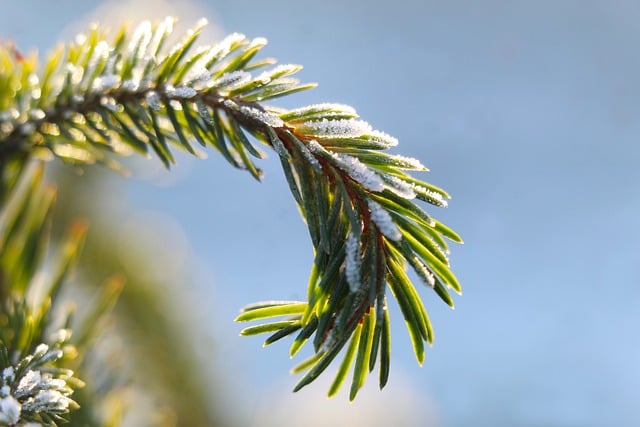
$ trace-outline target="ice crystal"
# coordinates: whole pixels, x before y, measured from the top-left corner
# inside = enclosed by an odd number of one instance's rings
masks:
[[[249,48],[261,48],[267,45],[268,43],[267,39],[262,37],[257,37],[250,42]]]
[[[280,77],[296,73],[303,67],[299,65],[289,64],[283,64],[279,65],[271,70],[265,71],[258,75],[254,80],[266,84],[270,83],[271,81]]]
[[[433,273],[427,269],[427,268],[417,256],[414,256],[412,260],[410,260],[411,264],[415,267],[416,271],[423,280],[429,287],[434,288],[435,286],[435,277]]]
[[[0,423],[11,426],[15,425],[19,422],[22,408],[20,402],[12,396],[7,396],[0,399]]]
[[[120,82],[120,76],[113,74],[106,74],[96,78],[93,83],[92,88],[94,92],[103,92],[107,90],[112,89],[118,86]]]
[[[285,123],[277,116],[269,112],[245,105],[241,105],[238,110],[243,114],[253,119],[263,123],[271,127],[282,127]]]
[[[63,354],[62,350],[58,349],[50,349],[52,350],[47,350],[45,354],[40,358],[40,363],[47,363],[47,362],[56,360],[62,357],[64,355]]]
[[[356,158],[355,157],[339,153],[332,153],[332,155],[338,162],[338,167],[348,173],[350,177],[362,185],[367,189],[373,191],[382,191],[384,188],[384,182],[380,176]]]
[[[290,112],[296,115],[303,116],[319,114],[329,114],[332,112],[338,112],[344,115],[348,115],[357,116],[356,110],[353,108],[347,105],[332,103],[322,103],[320,104],[315,104],[293,110]]]
[[[158,93],[154,91],[149,91],[145,96],[145,100],[148,106],[152,109],[156,111],[158,111],[161,109],[160,100]]]
[[[195,66],[202,66],[207,67],[217,62],[229,54],[233,47],[243,42],[246,38],[243,34],[237,33],[232,33],[226,37],[220,42],[209,49],[208,53],[204,55]]]
[[[20,380],[16,389],[14,395],[19,398],[25,396],[29,394],[35,389],[41,385],[42,379],[41,375],[39,371],[29,370]]]
[[[309,142],[309,143],[306,148],[303,144],[303,146],[301,150],[300,150],[305,158],[316,170],[320,169],[320,164],[318,160],[312,153],[313,149],[311,149],[311,145],[316,144],[314,145],[319,145],[317,141],[313,140]]]
[[[204,101],[200,98],[196,99],[196,104],[200,117],[208,123],[213,124],[214,120],[207,106]]]
[[[162,39],[168,34],[172,33],[174,24],[176,19],[172,17],[166,17],[158,26],[153,35],[148,47],[148,52],[152,55],[156,55],[160,45]]]
[[[211,72],[203,66],[199,65],[198,67],[194,67],[186,76],[187,85],[191,86],[198,85],[202,85],[207,83],[211,80],[212,76]]]
[[[447,207],[448,203],[440,193],[430,190],[424,187],[419,185],[413,184],[412,187],[415,193],[428,199],[429,202],[435,205],[442,207]]]
[[[367,189],[373,191],[382,191],[385,187],[384,182],[380,176],[356,158],[352,156],[340,153],[336,153],[328,150],[316,140],[312,140],[307,144],[311,152],[331,156],[335,161],[337,166],[348,174],[354,180]]]
[[[303,124],[301,131],[305,133],[318,137],[335,138],[341,138],[358,137],[373,132],[370,125],[366,122],[361,120],[348,119],[336,120],[330,120],[325,119],[317,121],[308,121]]]
[[[132,58],[140,59],[144,57],[152,38],[152,29],[150,21],[142,21],[136,28],[134,32],[128,47]]]
[[[83,75],[84,69],[71,63],[67,63],[65,66],[65,70],[71,83],[75,84],[79,83]]]
[[[8,366],[10,367],[5,368],[2,373],[2,377],[3,383],[11,383],[13,382],[15,378],[15,374],[14,369],[12,366]]]
[[[139,87],[139,81],[136,79],[128,79],[128,80],[123,81],[121,86],[124,91],[131,92],[135,92]]]
[[[224,88],[231,89],[242,85],[246,83],[251,80],[251,74],[247,72],[243,71],[235,71],[226,73],[216,79],[214,83],[214,87],[219,88]]]
[[[68,396],[73,392],[64,378],[73,373],[67,370],[58,370],[46,364],[62,357],[63,353],[60,348],[51,348],[45,344],[39,344],[33,353],[24,357],[16,366],[23,367],[17,369],[12,366],[4,368],[2,372],[2,380],[0,390],[0,425],[25,425],[20,423],[22,414],[27,414],[28,418],[41,412],[45,418],[67,412],[70,406],[75,403]],[[66,333],[62,340],[70,336]],[[27,366],[32,369],[22,370]],[[20,376],[16,379],[16,371]],[[65,377],[55,377],[63,374]]]
[[[193,88],[188,86],[183,86],[175,87],[168,85],[165,90],[166,95],[171,98],[178,99],[188,99],[192,98],[197,95],[197,91]]]
[[[380,143],[388,147],[392,147],[398,145],[398,139],[383,132],[374,130],[369,133],[368,134],[369,139],[376,142]]]
[[[271,81],[269,85],[264,85],[260,88],[252,92],[251,95],[256,101],[261,101],[270,97],[278,96],[288,91],[292,90],[298,86],[300,82],[298,79],[290,78],[279,78]]]
[[[383,174],[383,179],[385,182],[385,188],[391,191],[401,197],[407,199],[415,199],[416,195],[411,184],[408,183],[395,176],[387,174]]]
[[[411,157],[400,155],[394,155],[390,156],[392,161],[396,162],[399,168],[404,169],[423,171],[428,170],[418,159]]]
[[[88,62],[85,72],[86,73],[92,74],[97,66],[108,58],[110,50],[109,44],[105,41],[99,41],[94,48],[92,55]]]
[[[371,218],[382,234],[388,238],[395,241],[401,241],[402,235],[397,225],[396,225],[388,211],[386,210],[376,202],[372,200],[368,200],[368,204],[371,214]]]
[[[54,389],[44,389],[46,390],[41,390],[33,397],[31,397],[23,403],[22,408],[25,412],[59,411],[68,410],[71,400],[59,391]]]
[[[360,252],[360,245],[358,237],[351,233],[350,232],[346,240],[345,255],[345,276],[351,292],[356,292],[360,289],[361,285],[360,269],[362,260]]]
[[[315,153],[328,152],[317,140],[311,140],[308,144],[309,150]]]

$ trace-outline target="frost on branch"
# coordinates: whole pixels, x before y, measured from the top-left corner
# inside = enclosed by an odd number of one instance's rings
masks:
[[[45,344],[39,344],[33,353],[26,356],[15,365],[2,367],[2,382],[0,388],[0,425],[12,426],[22,422],[32,421],[41,422],[48,419],[57,419],[71,410],[77,404],[69,397],[73,392],[72,388],[67,384],[67,380],[71,378],[72,372],[65,370],[54,368],[50,365],[63,356],[63,352],[58,348],[51,348]]]
[[[170,18],[157,25],[145,21],[130,34],[109,41],[97,28],[44,65],[51,75],[37,76],[32,69],[22,71],[19,66],[6,75],[6,87],[26,87],[18,103],[11,99],[0,106],[0,142],[6,147],[49,152],[71,162],[117,164],[113,157],[127,153],[155,154],[168,168],[175,162],[175,148],[197,155],[202,150],[214,150],[233,166],[261,179],[263,174],[254,160],[264,158],[261,146],[272,148],[282,165],[285,178],[311,236],[314,258],[308,285],[308,302],[263,303],[246,308],[238,320],[245,321],[284,316],[284,320],[248,327],[242,334],[272,333],[265,343],[269,344],[295,333],[291,352],[294,356],[306,342],[313,343],[314,356],[295,370],[305,373],[296,390],[312,382],[347,345],[347,353],[339,372],[347,372],[355,359],[351,398],[364,383],[364,376],[379,363],[381,388],[387,383],[390,353],[389,319],[386,309],[389,294],[398,300],[418,361],[424,360],[424,342],[432,343],[431,326],[419,296],[405,270],[410,266],[445,303],[453,305],[447,289],[461,290],[449,264],[447,241],[462,242],[457,234],[423,210],[422,204],[445,207],[448,193],[411,175],[428,169],[415,158],[387,152],[398,144],[397,138],[373,128],[350,106],[334,103],[320,103],[288,110],[267,105],[270,100],[314,87],[293,77],[302,67],[294,64],[276,65],[273,59],[255,59],[267,40],[234,33],[215,45],[196,46],[203,23],[198,25],[173,46],[164,47],[175,21]],[[8,418],[17,412],[12,398],[17,400],[23,413],[31,407],[9,392],[0,404]],[[50,392],[37,400],[65,401]],[[332,387],[333,394],[344,378],[339,376]],[[35,369],[29,378],[35,382]]]
[[[367,122],[360,120],[333,120],[324,119],[317,121],[307,121],[298,129],[303,133],[320,138],[340,138],[357,137],[373,131],[372,128]]]
[[[371,218],[376,225],[380,230],[381,233],[388,238],[395,241],[399,241],[402,237],[397,225],[386,210],[376,202],[372,200],[367,201],[371,214]]]
[[[243,85],[250,81],[252,77],[250,73],[243,71],[235,71],[224,74],[213,82],[213,88],[230,90]]]
[[[360,289],[361,285],[360,273],[361,263],[360,245],[358,237],[351,232],[347,237],[345,252],[345,269],[346,279],[351,292],[356,292]]]
[[[363,187],[372,191],[382,191],[384,187],[384,183],[381,177],[356,158],[348,155],[337,153],[332,153],[332,154],[336,160],[339,167],[349,174],[350,177],[362,185]]]

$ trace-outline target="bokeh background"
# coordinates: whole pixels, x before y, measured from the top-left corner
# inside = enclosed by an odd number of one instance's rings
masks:
[[[242,326],[231,322],[242,305],[265,299],[303,299],[312,256],[309,238],[284,181],[274,154],[260,164],[267,176],[261,185],[212,154],[206,161],[183,157],[169,174],[156,159],[136,160],[132,180],[102,171],[90,179],[73,173],[61,180],[62,191],[71,194],[78,212],[111,230],[110,238],[122,265],[134,263],[139,276],[165,285],[156,291],[171,302],[164,309],[181,341],[170,341],[157,349],[176,347],[193,359],[189,364],[201,384],[198,400],[220,425],[263,426],[604,426],[640,426],[640,198],[638,187],[640,180],[640,3],[633,1],[476,1],[254,0],[219,1],[27,0],[19,2],[0,0],[0,38],[13,40],[21,50],[45,52],[97,21],[118,25],[121,21],[180,16],[182,31],[203,15],[211,22],[202,43],[217,40],[230,31],[265,37],[271,42],[264,52],[284,63],[303,63],[302,80],[320,82],[319,88],[278,101],[279,106],[292,107],[321,102],[353,104],[364,119],[401,140],[395,152],[420,158],[432,170],[425,178],[453,194],[449,209],[434,213],[461,234],[467,244],[453,248],[452,263],[465,289],[452,312],[427,291],[422,292],[436,329],[436,341],[423,368],[416,366],[401,318],[396,312],[391,381],[381,394],[373,378],[351,406],[345,394],[325,399],[328,377],[294,395],[287,344],[261,349],[261,339],[237,337]]]

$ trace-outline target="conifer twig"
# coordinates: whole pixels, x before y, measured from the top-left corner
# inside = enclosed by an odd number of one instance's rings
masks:
[[[308,285],[307,302],[272,301],[244,307],[236,321],[279,319],[244,329],[242,335],[270,333],[265,345],[295,333],[291,350],[293,357],[310,338],[315,355],[293,370],[306,372],[294,390],[302,388],[319,376],[348,343],[348,352],[329,393],[336,393],[352,363],[354,367],[350,399],[354,399],[370,370],[380,363],[380,388],[388,381],[390,354],[389,318],[386,298],[388,288],[400,306],[419,364],[424,361],[424,343],[433,343],[432,327],[415,285],[405,270],[407,266],[448,305],[454,306],[448,290],[462,291],[449,266],[447,240],[463,242],[455,232],[429,215],[417,202],[446,208],[449,195],[441,189],[414,177],[412,173],[428,170],[416,159],[385,152],[399,142],[360,119],[353,108],[339,104],[319,104],[286,111],[265,104],[271,99],[314,87],[291,77],[302,68],[297,65],[280,65],[255,74],[275,61],[254,59],[267,42],[263,38],[250,39],[234,33],[216,45],[193,48],[204,22],[189,31],[179,43],[167,50],[163,45],[175,22],[171,17],[156,25],[145,21],[132,31],[125,27],[109,38],[97,25],[73,43],[54,52],[39,69],[34,58],[17,61],[8,48],[0,48],[0,162],[23,153],[36,157],[57,156],[67,161],[84,164],[99,162],[118,168],[117,155],[137,152],[146,155],[152,152],[168,167],[175,161],[173,150],[178,148],[197,155],[199,147],[216,149],[229,163],[259,179],[263,176],[253,159],[265,157],[259,145],[273,149],[280,159],[288,185],[308,226],[315,254]],[[10,98],[7,88],[21,88]]]

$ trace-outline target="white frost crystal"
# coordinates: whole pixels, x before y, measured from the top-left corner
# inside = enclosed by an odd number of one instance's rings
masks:
[[[339,120],[330,120],[324,119],[317,121],[311,121],[305,122],[302,126],[302,131],[309,134],[320,137],[328,137],[341,138],[356,137],[373,132],[371,127],[367,122],[360,120],[347,119]]]
[[[148,50],[149,53],[154,55],[156,54],[160,44],[160,42],[165,35],[172,33],[174,24],[176,19],[172,17],[166,17],[158,26],[153,35],[153,37],[149,45]]]
[[[311,140],[308,144],[309,149],[313,152],[316,153],[327,152],[327,151],[319,142],[315,140]]]
[[[386,145],[388,147],[393,147],[398,145],[398,139],[383,132],[374,130],[367,134],[370,138],[370,139],[382,144]]]
[[[207,106],[203,100],[199,98],[196,100],[196,104],[200,117],[208,123],[213,124],[214,120]]]
[[[382,191],[384,188],[384,183],[381,177],[360,161],[355,157],[339,153],[332,153],[332,155],[338,162],[339,167],[349,174],[349,176],[359,183],[367,189],[373,191]]]
[[[161,109],[160,100],[158,93],[154,91],[149,91],[145,96],[145,100],[148,106],[152,109],[156,111],[158,111]]]
[[[441,194],[434,191],[428,189],[422,186],[414,184],[412,187],[415,193],[425,196],[433,200],[434,203],[442,207],[447,207],[448,203]]]
[[[427,285],[434,289],[435,285],[435,277],[432,272],[429,271],[420,260],[418,257],[414,256],[413,265],[414,265],[418,268],[420,272],[420,276],[426,281]]]
[[[406,199],[413,199],[417,196],[413,190],[413,186],[397,177],[389,174],[385,174],[383,178],[385,182],[385,188],[386,188],[394,193],[399,196]]]
[[[10,367],[5,368],[2,373],[2,377],[3,383],[11,383],[14,381],[15,377],[15,372],[13,366],[8,366]]]
[[[208,52],[202,56],[202,58],[195,64],[195,68],[204,68],[209,64],[213,65],[220,60],[229,54],[232,48],[233,47],[243,42],[247,38],[242,34],[236,33],[232,33],[220,42],[212,47],[207,47]]]
[[[243,71],[234,71],[232,72],[226,73],[221,76],[214,82],[214,86],[217,87],[229,88],[230,89],[244,84],[251,80],[251,74],[247,72]]]
[[[351,292],[357,292],[361,286],[360,269],[362,261],[360,251],[360,244],[358,238],[353,233],[349,233],[346,241],[345,254],[345,276]]]
[[[271,127],[281,127],[285,124],[281,119],[274,114],[252,107],[243,105],[239,107],[239,111],[243,114],[253,119],[261,122]]]
[[[65,66],[65,70],[69,79],[70,79],[71,83],[75,84],[79,83],[83,75],[84,69],[71,63],[67,63]]]
[[[0,399],[0,423],[11,426],[15,425],[19,422],[22,408],[20,402],[12,396],[7,396]]]
[[[313,114],[323,113],[331,111],[338,111],[345,114],[356,116],[357,114],[354,108],[350,106],[342,104],[330,103],[323,103],[319,104],[315,104],[293,110],[290,112],[301,116]]]
[[[336,153],[328,150],[317,141],[312,139],[308,144],[310,151],[314,153],[321,153],[328,154],[335,160],[338,167],[349,174],[350,177],[367,189],[373,191],[381,191],[386,187],[381,177],[367,166],[361,162],[355,157],[340,153]]]
[[[168,97],[176,99],[188,99],[192,98],[197,95],[197,91],[193,88],[188,86],[184,86],[174,87],[170,85],[166,87],[166,93]]]
[[[140,84],[140,82],[136,79],[130,79],[123,81],[121,86],[124,91],[130,92],[134,92],[139,88]]]
[[[98,64],[107,59],[110,51],[110,47],[106,41],[100,41],[95,46],[91,57],[89,60],[85,73],[92,74]]]
[[[400,155],[392,155],[392,159],[403,164],[403,169],[408,169],[415,170],[426,171],[427,169],[418,159],[411,157]]]
[[[35,396],[28,399],[23,405],[23,410],[31,412],[38,412],[50,410],[56,410],[56,411],[68,409],[70,402],[69,398],[58,391],[53,389],[48,389],[44,390],[40,390]]]
[[[306,148],[304,146],[302,150],[301,148],[301,152],[307,161],[316,169],[320,169],[321,166],[318,160],[312,153],[312,151],[315,152],[314,148],[312,148],[312,144],[319,145],[317,141],[313,140],[311,141],[310,141]]]
[[[258,75],[254,80],[259,81],[263,84],[267,84],[274,79],[287,75],[294,74],[302,68],[300,65],[288,64],[282,64],[270,70],[265,71]]]
[[[59,415],[67,411],[74,402],[69,397],[72,391],[65,379],[55,377],[56,369],[46,364],[62,357],[64,352],[59,348],[51,348],[46,344],[39,344],[32,354],[26,356],[19,362],[18,366],[28,366],[33,367],[25,372],[12,366],[7,367],[2,370],[0,389],[0,425],[9,426],[35,427],[40,425],[21,422],[21,415],[26,414],[30,417],[41,412],[45,420],[47,416]],[[62,375],[72,375],[72,371],[62,370]],[[21,376],[16,378],[16,373]]]
[[[388,212],[376,202],[372,200],[368,200],[368,204],[371,214],[371,218],[383,235],[392,240],[397,241],[401,240],[402,234]]]
[[[42,377],[39,371],[29,370],[20,380],[16,389],[15,394],[18,398],[29,394],[35,389],[40,386],[42,381]]]
[[[132,57],[143,58],[149,46],[152,36],[152,29],[150,21],[142,21],[136,28],[130,42],[128,48]]]
[[[207,83],[211,80],[212,76],[211,72],[207,69],[201,64],[192,69],[187,75],[185,79],[190,86],[197,85],[202,85]]]
[[[254,48],[256,47],[261,48],[267,45],[268,43],[267,39],[262,37],[257,37],[250,42],[249,48]]]
[[[96,92],[103,92],[107,90],[115,88],[120,82],[120,77],[114,74],[106,74],[96,78],[93,83],[93,90]]]
[[[41,357],[45,354],[46,354],[49,349],[49,347],[47,344],[41,343],[36,348],[34,352],[34,357]]]

